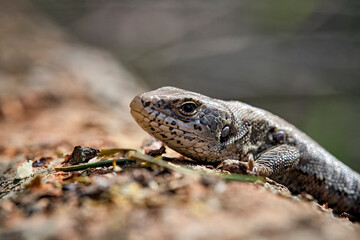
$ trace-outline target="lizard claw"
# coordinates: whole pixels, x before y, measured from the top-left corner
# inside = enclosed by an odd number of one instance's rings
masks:
[[[259,176],[259,170],[254,160],[253,154],[249,154],[247,158],[248,169],[247,170],[247,174],[255,176]]]
[[[231,173],[235,173],[244,174],[248,173],[248,165],[246,162],[242,162],[238,160],[232,160],[228,159],[230,160],[225,160],[220,163],[216,168],[216,169],[220,169],[224,172],[226,171]]]

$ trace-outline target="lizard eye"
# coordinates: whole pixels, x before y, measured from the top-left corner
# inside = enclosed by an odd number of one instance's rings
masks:
[[[195,114],[197,109],[197,105],[193,102],[184,102],[180,107],[180,111],[182,114],[190,116]]]

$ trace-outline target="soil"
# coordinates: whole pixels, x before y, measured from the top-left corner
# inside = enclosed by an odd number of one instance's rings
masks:
[[[333,216],[331,209],[319,205],[308,195],[292,196],[287,189],[270,181],[264,184],[228,181],[216,178],[206,178],[184,175],[178,172],[155,166],[122,166],[122,171],[115,171],[113,167],[107,167],[71,172],[53,172],[53,166],[61,166],[77,144],[99,149],[118,147],[139,147],[146,135],[112,111],[103,107],[88,98],[54,98],[48,95],[38,95],[29,93],[29,96],[14,98],[3,98],[0,104],[1,110],[0,131],[2,136],[0,140],[1,185],[0,196],[0,239],[7,239],[221,239],[358,239],[360,232],[359,223],[350,221],[345,217]],[[33,175],[24,179],[15,179],[17,166],[28,160],[33,160]]]

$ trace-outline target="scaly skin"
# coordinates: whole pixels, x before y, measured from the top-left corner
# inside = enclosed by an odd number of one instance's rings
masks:
[[[325,202],[338,213],[347,212],[359,219],[360,215],[360,175],[352,170],[334,157],[308,136],[286,121],[264,110],[240,102],[218,100],[196,93],[172,87],[164,87],[153,91],[144,93],[135,97],[130,105],[132,115],[139,125],[151,135],[160,140],[176,151],[192,159],[205,162],[223,162],[225,166],[247,163],[256,174],[269,177],[285,185],[295,193],[306,192],[318,199],[321,203]]]

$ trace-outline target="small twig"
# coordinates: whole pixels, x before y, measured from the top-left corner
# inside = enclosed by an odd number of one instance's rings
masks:
[[[156,165],[164,167],[168,169],[176,171],[184,174],[193,175],[194,173],[194,171],[190,169],[177,165],[173,164],[170,164],[169,162],[146,155],[139,152],[129,153],[129,158],[132,159],[139,161],[152,163]]]
[[[113,160],[105,160],[103,161],[99,161],[88,163],[71,166],[65,167],[54,167],[55,171],[75,171],[82,170],[90,168],[104,167],[113,166]],[[135,160],[129,159],[116,159],[116,164],[122,164],[128,162],[133,161]]]

